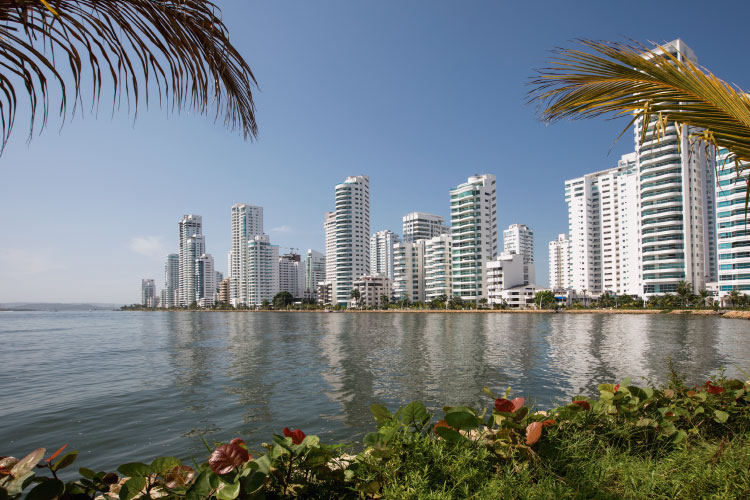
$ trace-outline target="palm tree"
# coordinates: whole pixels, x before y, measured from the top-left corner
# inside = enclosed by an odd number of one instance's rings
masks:
[[[358,308],[359,305],[360,293],[359,289],[355,289],[357,288],[351,290],[350,295],[351,298],[355,299],[355,303]]]
[[[693,144],[727,148],[740,176],[743,169],[740,161],[750,161],[750,97],[739,89],[735,89],[706,70],[698,67],[688,60],[679,60],[662,47],[651,50],[641,45],[627,45],[618,43],[583,40],[580,44],[590,50],[561,49],[556,52],[548,67],[540,70],[537,78],[532,81],[531,101],[540,104],[542,119],[548,122],[564,118],[589,118],[604,115],[633,117],[624,132],[638,119],[643,119],[646,124],[656,117],[656,124],[652,132],[663,134],[667,124],[673,122],[679,127],[687,125],[702,131],[689,136]],[[640,142],[652,139],[646,137],[647,127],[643,127]],[[750,182],[747,183],[748,200],[750,201]]]
[[[688,302],[692,294],[692,284],[683,280],[677,283],[676,290],[676,294],[680,297],[681,301],[681,305],[688,307]]]
[[[706,289],[702,289],[700,290],[699,291],[699,295],[701,303],[701,307],[706,307],[707,305],[707,301],[709,294],[709,293]]]
[[[228,32],[212,0],[0,0],[0,65],[0,119],[2,123],[0,152],[6,145],[16,117],[18,98],[27,93],[30,107],[30,138],[37,121],[44,129],[53,102],[63,120],[84,102],[81,91],[87,78],[92,82],[92,106],[97,108],[104,84],[112,83],[113,111],[124,100],[135,113],[143,100],[148,105],[150,94],[157,89],[159,103],[173,110],[190,108],[206,114],[211,103],[216,103],[216,119],[221,112],[225,125],[240,129],[246,139],[258,135],[252,92],[257,83],[248,65],[230,41]],[[59,92],[53,92],[50,86],[59,86]]]
[[[734,308],[738,306],[741,300],[741,295],[739,291],[737,290],[732,290],[728,296],[727,297],[730,301],[732,307]]]

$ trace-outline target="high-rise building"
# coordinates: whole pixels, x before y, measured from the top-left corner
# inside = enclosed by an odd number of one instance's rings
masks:
[[[569,279],[570,273],[570,241],[567,234],[560,234],[556,240],[549,242],[549,268],[550,288],[554,290],[565,290],[570,288],[570,283]]]
[[[717,161],[718,182],[716,189],[716,195],[718,230],[718,281],[719,295],[723,297],[734,291],[750,296],[750,229],[746,224],[746,217],[745,208],[748,177],[740,175],[737,171],[737,166],[727,150],[723,148],[718,150]],[[750,163],[740,161],[740,169],[746,169],[750,167]]]
[[[317,299],[317,284],[326,280],[326,257],[321,254],[321,253],[311,249],[308,249],[305,261],[304,260],[305,274],[305,289],[304,298]]]
[[[214,267],[214,260],[212,256],[208,254],[203,254],[195,260],[195,291],[197,304],[202,307],[210,307],[216,302],[216,273]]]
[[[179,307],[178,295],[179,285],[179,264],[180,260],[178,254],[168,254],[165,266],[165,281],[163,293],[162,307],[167,308]]]
[[[483,298],[483,262],[496,258],[498,253],[497,230],[497,209],[496,180],[494,175],[486,174],[469,177],[466,183],[461,184],[450,191],[451,209],[452,263],[452,296],[460,296],[463,300],[477,302]]]
[[[334,299],[336,304],[345,304],[349,302],[354,280],[370,274],[369,176],[354,176],[335,186],[335,213],[326,215],[326,280],[332,282]],[[329,255],[329,249],[333,246],[333,255]]]
[[[256,236],[263,234],[263,207],[240,203],[236,203],[231,210],[232,240],[229,256],[229,268],[231,301],[233,305],[248,303],[248,278],[247,261],[248,243]]]
[[[606,291],[618,294],[641,295],[638,224],[639,220],[639,202],[637,193],[638,177],[635,161],[635,154],[623,155],[615,167],[565,182],[565,198],[568,205],[570,250],[567,280],[570,288],[587,295]]]
[[[154,279],[142,279],[141,294],[141,305],[144,307],[156,307],[156,288]]]
[[[393,245],[399,242],[399,236],[390,230],[383,230],[372,235],[370,239],[370,263],[369,270],[371,274],[381,274],[387,276],[392,282],[394,277],[393,262],[394,255],[393,252]]]
[[[247,287],[248,293],[246,305],[262,305],[264,301],[271,302],[273,298],[279,291],[279,249],[277,245],[271,245],[268,235],[255,235],[248,241],[247,262]]]
[[[229,304],[230,300],[230,278],[226,278],[221,281],[219,285],[218,302],[224,304]]]
[[[180,306],[186,306],[190,304],[187,297],[187,288],[194,288],[194,262],[196,257],[200,256],[204,252],[194,255],[190,259],[187,255],[186,246],[188,239],[193,237],[202,235],[202,216],[189,214],[183,216],[182,220],[178,223],[179,229],[179,276],[177,301]]]
[[[713,152],[701,147],[694,147],[690,138],[703,131],[684,125],[678,129],[674,123],[658,123],[660,117],[654,114],[645,128],[642,120],[636,120],[635,139],[639,181],[639,196],[641,208],[640,224],[643,290],[645,296],[675,292],[680,281],[691,282],[695,294],[708,282],[716,280],[716,258],[715,191],[714,184],[715,158]],[[678,60],[698,64],[694,53],[683,41],[678,39],[662,46]],[[660,57],[661,48],[650,53],[647,57]]]
[[[279,256],[279,292],[287,292],[296,298],[302,298],[305,284],[305,268],[300,255],[292,253]]]
[[[412,242],[423,239],[431,239],[440,235],[450,233],[450,227],[444,225],[444,218],[438,215],[419,212],[413,212],[403,216],[403,232],[404,242]]]
[[[517,254],[523,256],[524,270],[524,281],[518,285],[527,285],[535,282],[534,245],[533,239],[534,235],[533,230],[523,224],[513,224],[503,231],[503,237],[504,253]]]
[[[425,245],[428,240],[418,240],[413,242],[409,242],[397,243],[393,245],[394,260],[393,269],[394,274],[393,287],[393,299],[400,300],[406,299],[412,302],[425,302]]]
[[[198,292],[199,283],[197,272],[198,267],[197,262],[206,252],[205,237],[201,235],[194,235],[186,240],[184,247],[185,267],[183,277],[183,292],[181,296],[183,306],[190,306],[197,302],[201,297]],[[213,281],[213,265],[211,270],[212,278]]]
[[[452,238],[450,234],[444,234],[425,241],[424,258],[425,301],[429,301],[444,296],[450,298],[452,291]]]

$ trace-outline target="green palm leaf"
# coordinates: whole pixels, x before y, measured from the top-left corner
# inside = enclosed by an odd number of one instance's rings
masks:
[[[223,112],[224,123],[233,129],[239,128],[246,139],[258,135],[252,91],[257,83],[248,65],[230,42],[227,30],[220,17],[220,10],[210,0],[0,0],[0,102],[1,150],[7,142],[16,117],[19,97],[27,93],[30,107],[30,137],[37,120],[41,120],[41,129],[47,124],[52,99],[59,103],[58,112],[64,118],[83,101],[81,93],[84,79],[91,78],[92,104],[98,104],[103,84],[111,82],[113,86],[113,112],[123,101],[136,112],[142,98],[148,105],[149,93],[158,92],[159,102],[176,111],[189,107],[206,115],[210,106],[216,106],[216,119]],[[59,86],[59,92],[51,93],[50,85]]]
[[[542,119],[549,122],[565,118],[581,119],[607,115],[611,117],[627,116],[631,118],[630,126],[639,117],[647,122],[654,116],[658,117],[657,123],[673,122],[697,128],[702,132],[691,137],[694,141],[727,149],[730,153],[730,159],[737,167],[738,177],[743,171],[740,161],[750,161],[750,97],[739,88],[734,88],[704,69],[687,60],[678,60],[662,47],[651,50],[639,45],[627,45],[619,43],[581,40],[580,44],[591,51],[559,48],[551,59],[548,67],[541,69],[531,83],[530,101],[540,105]],[[645,126],[641,141],[645,139]]]

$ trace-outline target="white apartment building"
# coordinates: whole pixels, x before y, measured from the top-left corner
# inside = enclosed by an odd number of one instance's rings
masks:
[[[637,172],[635,164],[635,155],[631,153],[623,156],[616,167],[586,175],[565,182],[565,197],[568,207],[570,239],[567,287],[583,293],[594,294],[608,291],[618,294],[641,295],[639,267]]]
[[[195,285],[196,301],[199,306],[204,307],[211,307],[216,301],[217,291],[216,278],[216,273],[214,267],[214,260],[212,256],[208,254],[202,254],[195,262]]]
[[[510,253],[522,255],[524,264],[524,280],[522,284],[535,283],[534,245],[534,234],[532,229],[523,224],[513,224],[503,231],[503,245],[505,253]]]
[[[353,289],[359,290],[359,299],[350,298],[350,305],[364,307],[378,307],[383,306],[388,303],[392,294],[392,285],[390,280],[387,276],[381,275],[371,275],[366,276],[362,276],[353,282]]]
[[[404,242],[412,242],[424,239],[431,239],[441,235],[450,233],[450,227],[444,224],[444,218],[438,215],[419,212],[413,212],[406,215],[402,218],[402,225]]]
[[[326,279],[333,281],[335,301],[339,304],[348,304],[355,279],[370,274],[370,245],[369,176],[354,176],[335,186],[335,251],[333,259],[327,255],[327,265],[331,266],[332,275],[329,275],[327,267]],[[328,240],[328,226],[326,232]]]
[[[336,271],[336,216],[335,212],[327,212],[324,219],[325,243],[325,281],[329,281],[332,285],[335,283]]]
[[[418,240],[413,242],[409,242],[397,243],[393,245],[394,265],[393,296],[394,300],[400,300],[407,299],[411,302],[425,302],[425,248],[427,240]]]
[[[326,280],[326,257],[321,254],[321,253],[311,249],[308,249],[304,263],[305,272],[304,297],[307,298],[315,299],[317,294],[317,284]]]
[[[295,298],[303,298],[305,283],[305,267],[301,260],[300,254],[290,253],[279,256],[279,292],[288,292]]]
[[[263,234],[263,207],[241,203],[237,203],[231,207],[231,224],[232,230],[231,249],[229,255],[230,296],[232,305],[248,304],[248,271],[247,267],[248,257],[248,242],[256,236]]]
[[[334,299],[333,292],[334,288],[333,283],[327,280],[319,282],[316,286],[316,292],[317,302],[322,305],[329,305],[333,304]]]
[[[567,234],[560,234],[556,240],[549,242],[549,266],[550,288],[553,290],[565,290],[570,288],[570,268],[571,262],[570,241]]]
[[[265,301],[271,302],[273,298],[279,291],[279,249],[277,245],[272,245],[267,234],[253,236],[248,242],[247,261],[247,286],[248,294],[247,305],[260,306]]]
[[[144,307],[156,307],[157,300],[156,292],[155,279],[142,279],[141,292],[141,305]]]
[[[483,297],[483,263],[496,257],[498,253],[497,230],[497,209],[496,180],[493,174],[471,176],[468,180],[450,191],[451,209],[452,263],[452,296],[460,296],[463,300],[477,302]]]
[[[444,234],[425,241],[424,258],[424,277],[425,301],[428,302],[441,296],[450,297],[452,292],[452,238],[450,234]]]
[[[385,230],[377,232],[370,237],[370,274],[383,274],[393,281],[394,277],[394,271],[393,267],[394,263],[393,245],[399,242],[399,236],[390,230]]]
[[[517,253],[503,252],[493,260],[485,262],[486,285],[486,297],[491,305],[503,303],[503,299],[502,292],[507,289],[530,284],[525,282],[525,275],[527,267],[524,256]]]
[[[727,150],[722,148],[718,150],[717,159],[718,183],[716,189],[717,218],[718,226],[718,288],[719,296],[723,297],[735,290],[746,295],[750,295],[750,228],[746,224],[745,204],[746,200],[747,176],[739,176],[735,162],[730,156]],[[747,169],[750,164],[740,162],[740,169]]]
[[[200,235],[194,235],[185,241],[184,254],[186,263],[183,278],[184,278],[182,299],[184,302],[180,305],[189,306],[197,302],[201,298],[198,294],[198,280],[196,263],[206,252],[205,236]]]
[[[691,147],[689,136],[698,133],[699,129],[683,126],[678,130],[673,123],[667,123],[663,133],[655,133],[658,117],[653,116],[642,135],[643,120],[636,121],[635,138],[639,183],[641,252],[643,291],[645,296],[675,292],[678,283],[683,280],[692,283],[694,294],[704,288],[707,282],[714,281],[717,273],[714,176],[715,160],[713,153],[707,155],[704,147]],[[666,49],[679,60],[698,62],[693,52],[681,39],[665,44]]]
[[[179,304],[178,298],[179,282],[179,254],[168,254],[165,266],[165,282],[162,294],[162,302],[161,306],[165,308],[170,308],[177,307]]]
[[[177,299],[178,305],[183,306],[189,305],[192,301],[188,301],[187,290],[189,288],[194,289],[194,260],[203,253],[203,251],[188,258],[186,245],[189,238],[202,235],[202,217],[199,215],[188,214],[183,216],[182,220],[178,223],[179,233],[179,269]]]

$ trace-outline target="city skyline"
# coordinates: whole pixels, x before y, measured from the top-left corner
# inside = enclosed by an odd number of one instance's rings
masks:
[[[225,214],[235,201],[264,206],[269,236],[280,248],[299,247],[325,252],[320,210],[330,209],[330,186],[359,171],[370,176],[372,200],[371,232],[388,229],[398,233],[402,216],[418,210],[449,219],[447,188],[479,171],[498,178],[498,227],[520,222],[534,228],[537,250],[565,230],[567,216],[561,190],[564,180],[609,168],[619,156],[632,151],[632,142],[625,135],[608,157],[609,148],[626,123],[604,120],[546,125],[538,121],[534,108],[525,104],[526,82],[549,56],[549,50],[576,38],[653,40],[660,43],[682,37],[714,74],[750,88],[750,69],[736,62],[743,41],[737,28],[749,6],[739,1],[729,6],[735,12],[719,35],[699,28],[691,11],[647,4],[659,22],[646,27],[638,5],[599,5],[549,18],[538,15],[539,7],[523,6],[430,4],[399,6],[397,17],[388,5],[291,6],[220,3],[232,36],[260,80],[258,97],[259,141],[248,143],[209,119],[185,113],[171,116],[156,107],[139,111],[137,122],[125,114],[75,117],[57,134],[54,116],[47,130],[27,145],[22,134],[15,134],[1,159],[0,210],[11,215],[0,239],[0,301],[131,302],[139,279],[152,276],[160,287],[166,254],[173,253],[173,222],[185,213],[201,214],[206,222],[204,233],[218,270],[225,272],[231,226]],[[548,283],[547,260],[542,253],[536,259],[538,283]],[[50,214],[63,217],[65,224],[48,224]],[[19,107],[19,129],[25,111]],[[382,38],[385,28],[394,36]]]

